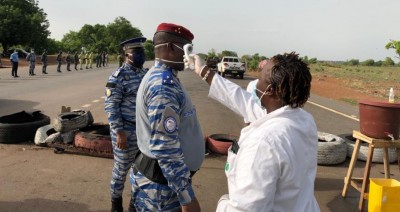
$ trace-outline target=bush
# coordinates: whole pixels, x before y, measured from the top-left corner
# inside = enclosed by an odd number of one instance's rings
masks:
[[[361,63],[364,65],[369,66],[374,66],[375,65],[375,61],[373,59],[369,59]]]
[[[357,59],[352,59],[348,61],[347,62],[348,65],[354,65],[352,66],[356,65],[359,65],[359,60]]]

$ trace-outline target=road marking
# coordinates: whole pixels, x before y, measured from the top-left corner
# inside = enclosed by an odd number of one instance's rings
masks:
[[[92,105],[90,104],[86,104],[81,107],[85,108],[90,107]]]
[[[350,115],[345,114],[340,112],[324,106],[310,101],[307,101],[310,103],[314,105],[324,109],[332,112],[343,116],[348,118],[359,122],[359,119],[354,115],[348,116]]]
[[[101,100],[93,100],[92,103],[96,103],[100,101]]]

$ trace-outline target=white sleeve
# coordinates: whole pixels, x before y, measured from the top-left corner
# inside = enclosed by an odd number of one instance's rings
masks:
[[[215,74],[212,81],[209,92],[209,97],[216,100],[236,113],[241,116],[246,120],[250,122],[253,122],[266,114],[266,110],[265,110],[258,106],[252,98],[252,94],[248,92],[243,89],[238,85],[216,74]]]
[[[227,173],[229,183],[230,181],[229,193],[229,197],[224,196],[219,200],[216,212],[236,212],[243,211],[250,212],[273,211],[274,205],[275,195],[280,174],[280,171],[278,158],[270,145],[254,145],[248,148],[244,151],[240,152],[240,149],[236,159],[235,170],[231,175]]]

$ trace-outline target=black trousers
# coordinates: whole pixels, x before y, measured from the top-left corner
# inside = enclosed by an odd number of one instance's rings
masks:
[[[47,65],[47,61],[46,63],[42,63],[42,73],[46,73]]]
[[[57,71],[60,72],[62,71],[60,70],[61,68],[61,61],[58,61]]]
[[[19,76],[17,75],[18,67],[18,62],[12,62],[12,76],[17,77],[15,76]]]
[[[70,71],[70,62],[67,62],[67,70]]]

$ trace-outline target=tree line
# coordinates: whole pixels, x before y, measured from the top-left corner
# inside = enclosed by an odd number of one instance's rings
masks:
[[[50,38],[49,23],[47,19],[47,15],[38,5],[38,0],[0,0],[0,41],[4,54],[9,55],[9,49],[23,49],[27,51],[31,48],[35,48],[36,52],[41,52],[45,49],[51,54],[59,53],[60,50],[73,52],[78,51],[83,51],[117,53],[122,51],[119,43],[130,38],[143,36],[142,32],[131,24],[125,17],[116,17],[114,21],[106,25],[98,24],[92,25],[86,24],[78,31],[71,31],[64,35],[60,41]],[[370,59],[361,62],[357,59],[348,60],[343,64],[352,65],[381,66],[392,66],[396,64],[389,56],[382,61]],[[248,69],[252,70],[256,70],[260,61],[268,58],[257,53],[252,55],[244,54],[241,58],[242,62],[246,63]],[[224,50],[217,54],[216,49],[212,49],[208,52],[198,54],[204,58],[221,58],[225,56],[239,56],[235,51]],[[151,40],[147,40],[144,46],[147,58],[150,60],[154,59],[154,46]],[[386,49],[394,49],[400,59],[400,41],[392,40],[385,45]],[[308,64],[318,63],[317,58],[309,58],[305,56],[301,58]]]

